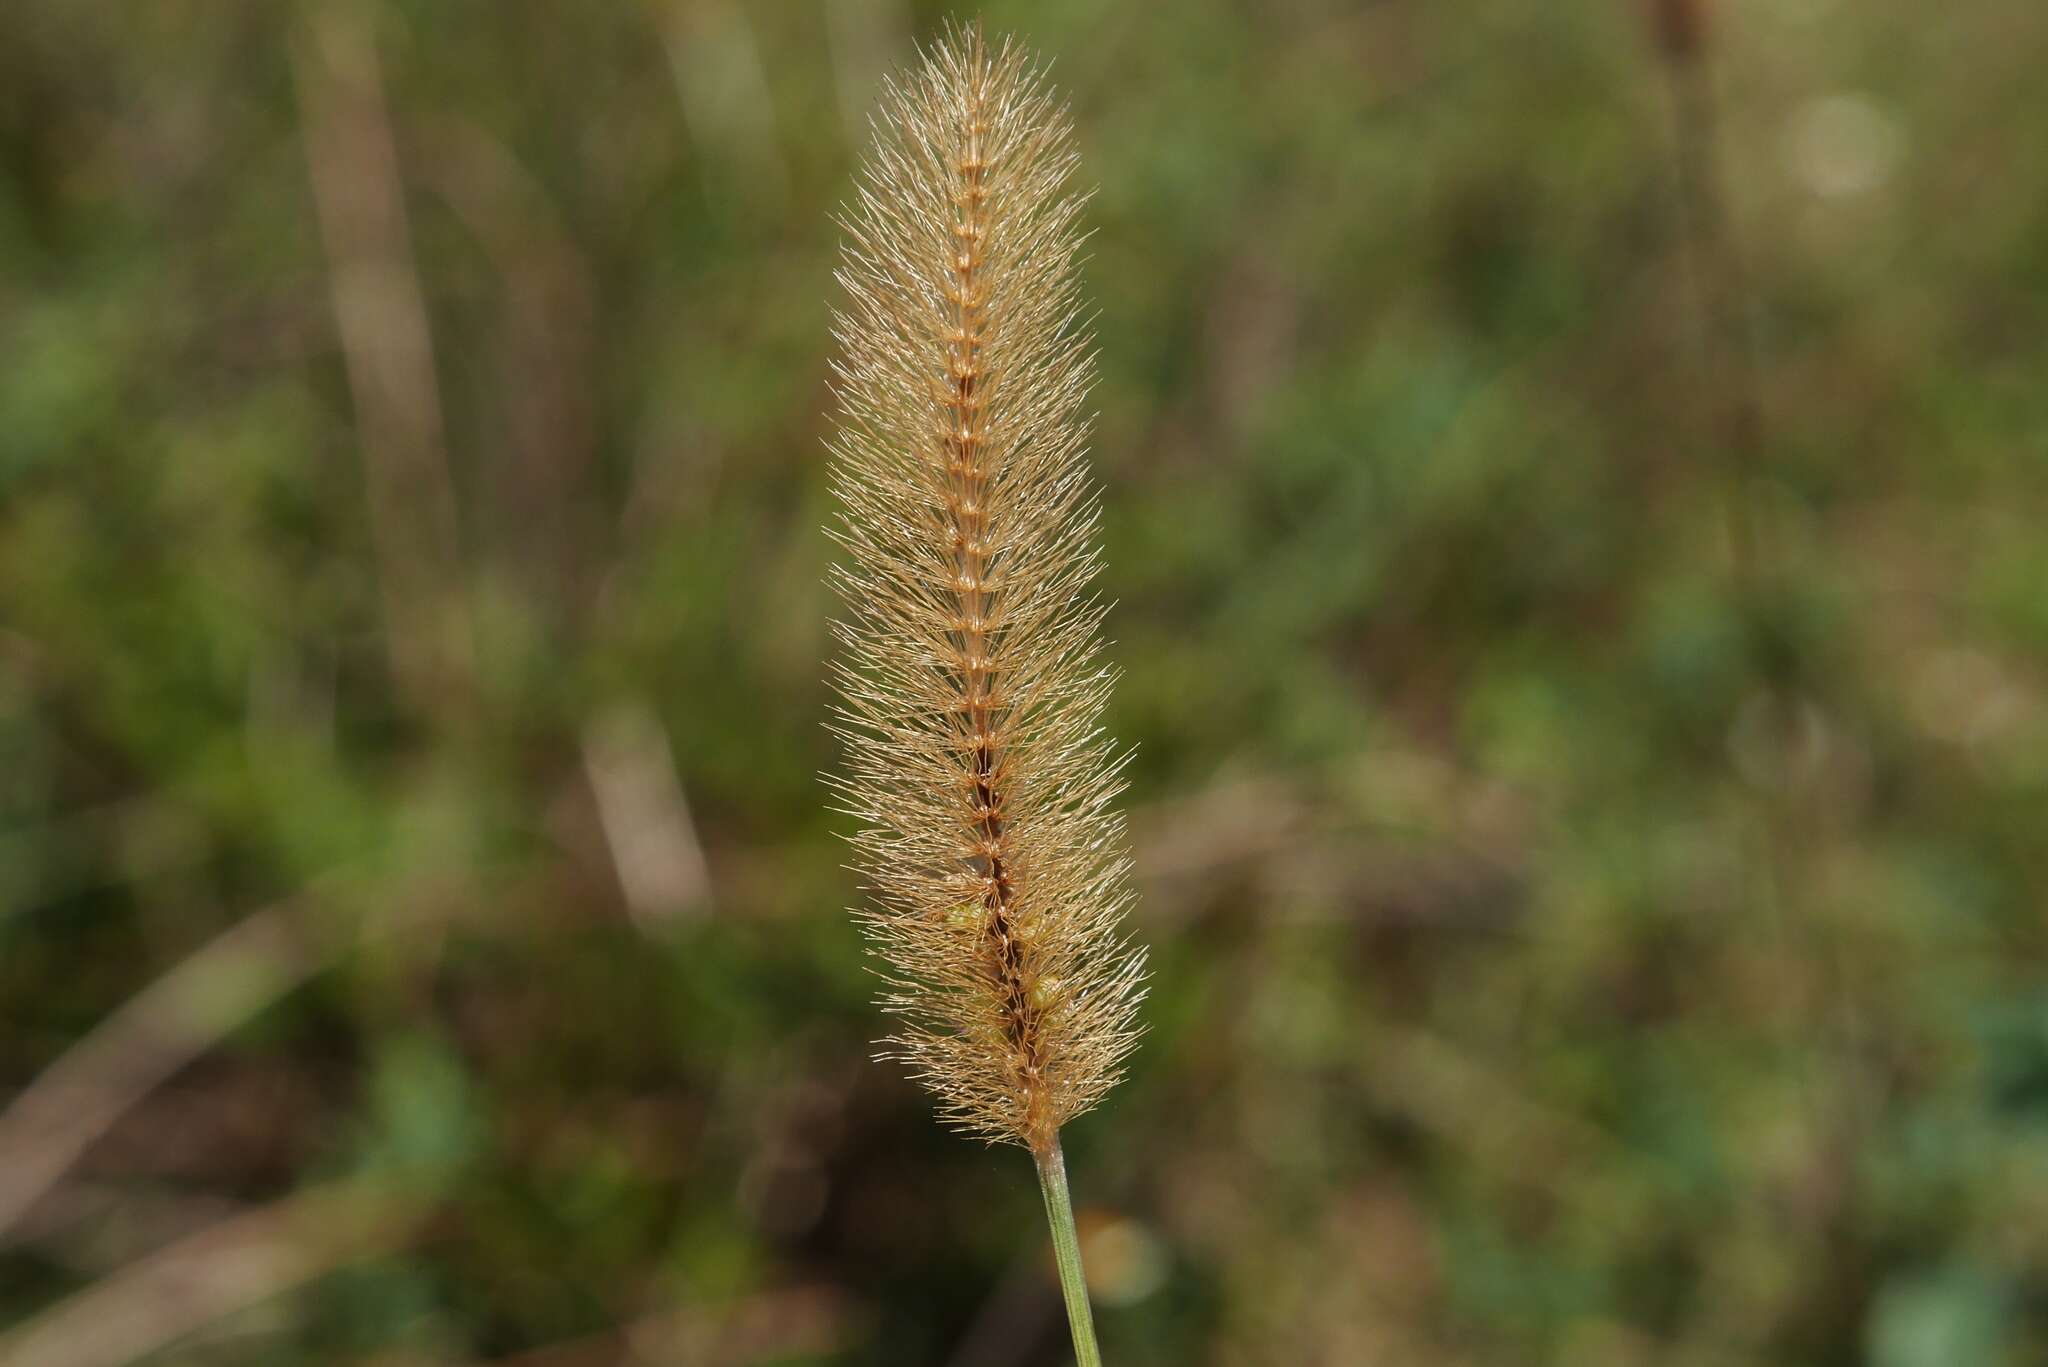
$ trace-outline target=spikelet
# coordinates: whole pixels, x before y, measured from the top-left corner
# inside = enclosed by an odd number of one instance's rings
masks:
[[[841,224],[848,236],[840,278],[848,304],[835,318],[839,423],[831,445],[844,563],[832,575],[850,618],[836,627],[843,651],[832,672],[847,775],[833,782],[846,810],[861,821],[853,860],[872,897],[862,924],[886,971],[881,1006],[900,1020],[883,1057],[901,1060],[938,1097],[943,1117],[963,1130],[1048,1154],[1062,1125],[1094,1105],[1115,1083],[1136,1037],[1144,954],[1123,939],[1119,923],[1132,898],[1121,817],[1111,809],[1122,765],[1098,724],[1115,674],[1097,658],[1104,605],[1084,592],[1097,569],[1097,501],[1084,464],[1089,422],[1080,411],[1095,370],[1075,283],[1082,196],[1065,188],[1076,163],[1066,114],[1025,54],[1008,42],[992,53],[977,28],[949,30],[915,72],[885,88],[874,148]]]

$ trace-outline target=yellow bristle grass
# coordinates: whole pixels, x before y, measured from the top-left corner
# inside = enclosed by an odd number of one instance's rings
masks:
[[[960,27],[943,35],[916,71],[885,86],[871,153],[844,215],[843,308],[835,317],[838,426],[831,444],[843,560],[832,576],[847,611],[833,673],[846,763],[835,789],[861,827],[851,841],[870,900],[859,916],[885,971],[881,1006],[898,1019],[885,1056],[901,1060],[937,1096],[943,1117],[976,1135],[1054,1154],[1059,1128],[1097,1103],[1118,1079],[1136,1037],[1144,958],[1120,929],[1132,896],[1122,819],[1112,808],[1123,764],[1099,724],[1116,672],[1099,657],[1104,604],[1087,590],[1098,569],[1096,495],[1085,464],[1094,363],[1076,282],[1084,196],[1068,187],[1076,163],[1067,113],[1023,50]]]

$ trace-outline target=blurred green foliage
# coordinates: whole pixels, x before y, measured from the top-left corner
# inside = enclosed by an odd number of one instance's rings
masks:
[[[1154,995],[1135,1076],[1067,1138],[1109,1359],[1137,1363],[2019,1366],[2048,1358],[2048,95],[2048,10],[2021,0],[1722,0],[1689,56],[1659,45],[1655,3],[1055,3],[986,9],[1055,62],[1098,193],[1090,213],[1108,591]],[[1066,1350],[1028,1164],[941,1132],[914,1087],[866,1058],[877,1023],[826,799],[823,433],[836,228],[876,83],[943,14],[902,0],[13,2],[0,35],[0,1103],[0,1318],[14,1362],[75,1361],[110,1324],[166,1364],[1057,1363]],[[299,1276],[276,1251],[233,1263],[252,1222],[340,1208]],[[157,1251],[188,1279],[168,1298],[133,1277]],[[141,994],[194,962],[216,973],[182,996]],[[217,946],[252,917],[276,936]]]

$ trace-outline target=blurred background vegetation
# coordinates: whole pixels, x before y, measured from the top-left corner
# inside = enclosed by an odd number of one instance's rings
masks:
[[[1090,176],[1111,625],[1154,992],[1134,1077],[1067,1136],[1106,1351],[1115,1364],[2019,1365],[2048,1361],[2048,94],[2048,9],[2030,0],[1550,0],[1055,2],[985,10],[1057,62]],[[827,334],[837,229],[876,84],[947,11],[906,0],[8,1],[0,16],[0,1357],[14,1364],[927,1364],[1050,1367],[1068,1354],[1028,1161],[941,1132],[920,1092],[866,1055],[879,1031],[824,790]]]

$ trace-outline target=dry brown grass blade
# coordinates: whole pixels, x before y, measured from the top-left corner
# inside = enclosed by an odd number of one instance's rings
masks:
[[[356,6],[333,4],[317,8],[292,54],[307,162],[328,266],[333,307],[361,441],[373,541],[395,680],[406,701],[426,715],[459,720],[473,684],[474,657],[457,532],[456,494],[448,460],[428,315],[412,249],[401,174],[370,21]]]
[[[338,1267],[402,1244],[423,1217],[425,1207],[412,1195],[359,1181],[305,1191],[277,1204],[231,1218],[167,1247],[47,1310],[0,1338],[0,1367],[116,1367],[140,1359],[213,1322],[306,1283]]]
[[[337,945],[308,936],[296,903],[284,903],[255,914],[211,941],[113,1014],[36,1078],[0,1115],[0,1233],[4,1233],[122,1113],[249,1018],[296,986],[328,960]]]

